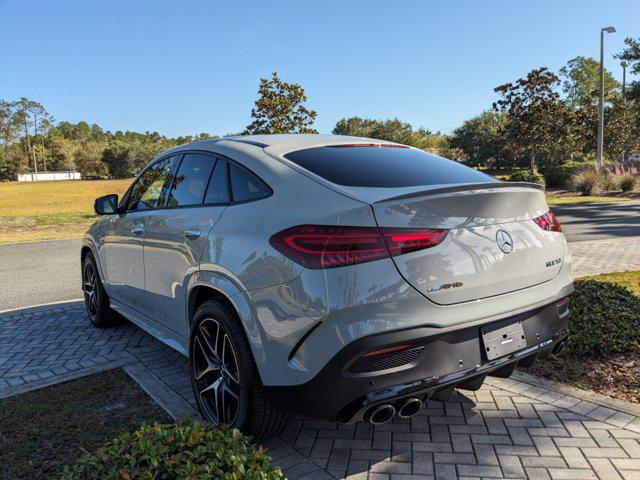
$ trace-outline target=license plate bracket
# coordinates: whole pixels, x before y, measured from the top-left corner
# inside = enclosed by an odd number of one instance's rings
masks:
[[[517,351],[526,348],[527,344],[522,325],[520,321],[506,324],[502,323],[481,327],[481,336],[486,356],[490,360],[496,359]]]

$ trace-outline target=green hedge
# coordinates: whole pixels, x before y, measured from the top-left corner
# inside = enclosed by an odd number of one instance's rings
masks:
[[[252,480],[268,480],[283,479],[284,475],[279,468],[270,466],[270,458],[264,454],[264,450],[251,444],[248,438],[242,435],[237,429],[210,427],[196,421],[192,423],[181,422],[177,424],[163,425],[159,424],[145,425],[132,434],[123,435],[107,445],[96,454],[83,457],[74,465],[65,467],[63,479],[166,479],[187,478],[193,480],[205,479]]]
[[[571,315],[570,324],[571,338],[566,351],[569,356],[588,356],[601,357],[612,354],[636,351],[640,348],[640,299],[624,286],[613,283],[603,282],[591,279],[574,281],[576,290],[571,299]]]
[[[531,170],[520,170],[513,173],[509,176],[509,181],[516,182],[526,182],[539,184],[545,186],[545,180],[543,176],[538,172],[531,172]]]
[[[583,161],[568,161],[561,164],[542,166],[540,167],[540,171],[544,177],[547,187],[564,188],[570,188],[571,180],[574,174],[587,167],[593,166],[593,162]]]

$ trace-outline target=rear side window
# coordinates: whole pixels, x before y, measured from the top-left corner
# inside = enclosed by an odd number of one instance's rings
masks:
[[[230,162],[229,169],[230,180],[233,202],[242,202],[262,199],[271,195],[271,189],[265,183],[252,173]]]
[[[226,160],[218,159],[210,179],[206,193],[204,203],[207,204],[221,204],[228,203],[229,199],[228,192],[227,174],[226,167]]]
[[[170,207],[198,205],[202,204],[205,193],[216,159],[208,155],[187,153],[184,157],[179,167],[168,195],[166,205]]]
[[[380,146],[338,145],[305,149],[285,154],[285,158],[333,183],[346,186],[365,187],[393,187],[426,186],[445,184],[485,182],[498,182],[494,178],[455,162],[413,148],[393,146]]]

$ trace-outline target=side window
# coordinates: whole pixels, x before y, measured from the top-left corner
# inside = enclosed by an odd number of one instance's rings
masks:
[[[232,197],[235,202],[239,202],[262,199],[271,195],[271,189],[261,180],[253,174],[241,167],[231,163],[229,168]]]
[[[203,201],[208,182],[216,160],[214,157],[202,154],[188,153],[184,157],[179,167],[168,195],[166,206],[170,207],[200,205]]]
[[[228,203],[229,201],[226,166],[226,161],[218,158],[209,182],[209,184],[205,196],[204,204],[209,204]]]
[[[143,173],[138,179],[134,185],[129,196],[127,204],[127,211],[142,210],[154,208],[157,206],[162,193],[163,187],[174,166],[176,159],[175,155],[160,161],[154,164]]]

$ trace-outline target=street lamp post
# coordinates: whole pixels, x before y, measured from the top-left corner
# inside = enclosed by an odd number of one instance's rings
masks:
[[[599,169],[602,165],[603,157],[603,140],[604,118],[604,49],[603,45],[604,41],[604,33],[615,33],[616,29],[613,27],[605,27],[601,29],[600,36],[600,68],[599,66],[600,82],[599,109],[599,117],[597,137],[597,166]]]
[[[628,65],[626,61],[623,61],[619,64],[622,66],[623,72],[622,93],[623,101],[627,102],[626,101],[626,68]]]

